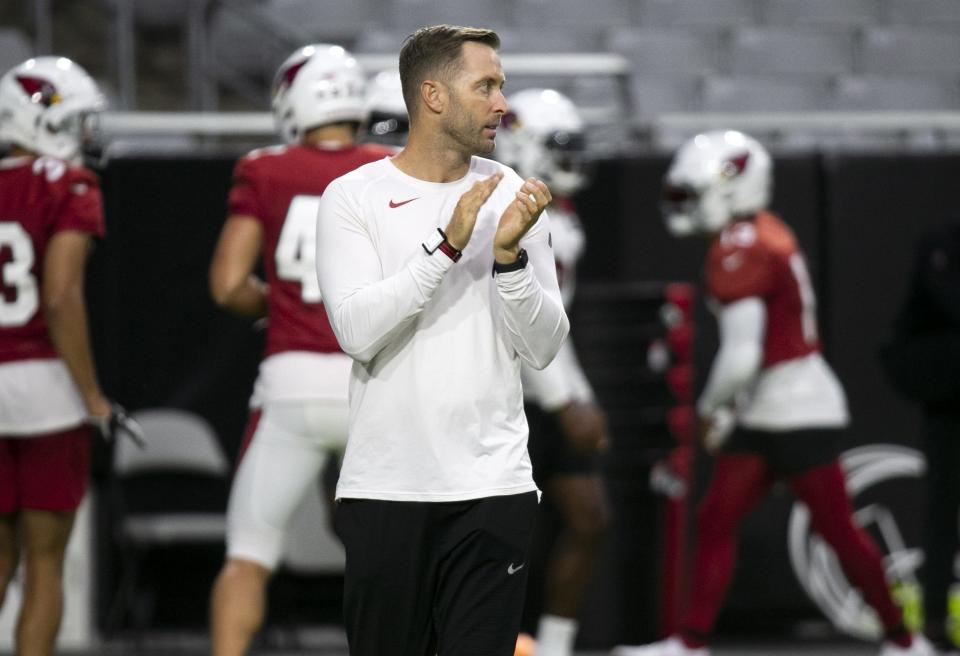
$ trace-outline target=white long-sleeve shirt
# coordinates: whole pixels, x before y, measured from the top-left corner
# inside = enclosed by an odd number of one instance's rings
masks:
[[[521,359],[540,369],[552,361],[570,328],[560,297],[549,239],[549,220],[545,213],[520,242],[530,258],[526,269],[492,276],[494,235],[499,219],[523,182],[511,169],[491,160],[474,157],[466,177],[451,183],[431,183],[405,175],[388,159],[365,165],[331,183],[321,200],[317,236],[317,270],[324,304],[341,347],[354,358],[350,387],[350,432],[336,497],[418,501],[451,501],[535,491],[526,444],[527,434],[519,372]],[[457,264],[439,250],[429,255],[422,246],[440,228],[445,228],[460,197],[478,181],[502,169],[505,175],[479,213],[473,235]]]
[[[578,360],[572,338],[568,337],[554,359],[547,367],[538,370],[526,365],[522,366],[521,375],[526,401],[535,403],[548,412],[557,411],[570,402],[591,402],[594,398],[594,392]],[[573,304],[576,282],[576,267],[585,247],[585,235],[579,219],[569,203],[554,203],[550,209],[550,220],[552,243],[564,307],[569,311]]]

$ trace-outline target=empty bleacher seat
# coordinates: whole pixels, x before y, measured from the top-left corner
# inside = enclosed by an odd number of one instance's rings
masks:
[[[569,27],[552,27],[548,29],[533,30],[513,27],[514,28],[495,28],[501,40],[501,53],[564,53],[597,51],[601,50],[601,45],[594,31],[587,31]]]
[[[860,68],[865,73],[888,74],[912,74],[916,73],[933,74],[941,73],[952,74],[960,73],[960,37],[956,30],[933,28],[904,27],[869,28],[865,31],[860,58]]]
[[[788,26],[801,25],[843,25],[852,27],[877,23],[881,16],[880,0],[764,0],[761,11],[763,20],[766,24]]]
[[[648,118],[667,112],[692,112],[700,109],[701,78],[694,76],[657,76],[635,75],[631,81],[634,107],[639,117]]]
[[[33,55],[31,44],[25,35],[18,29],[9,29],[5,28],[0,30],[0,74],[28,59]]]
[[[724,70],[725,59],[722,39],[715,34],[689,30],[667,29],[656,30],[649,28],[642,29],[619,29],[612,32],[608,39],[608,49],[627,57],[638,75],[718,72]]]
[[[573,25],[581,27],[590,26],[611,26],[627,24],[635,20],[635,0],[514,0],[511,4],[516,24],[525,28],[540,29],[546,26]]]
[[[670,27],[727,26],[757,23],[758,10],[756,0],[642,0],[639,6],[639,22],[642,27]],[[591,2],[585,2],[585,6],[592,6]]]
[[[306,43],[322,41],[332,41],[349,47],[359,31],[380,26],[385,20],[382,4],[371,0],[352,0],[345,2],[338,0],[270,0],[266,5],[266,10],[274,21],[286,27],[297,36],[297,40]]]
[[[796,73],[809,74],[840,74],[850,72],[853,66],[854,42],[851,32],[846,29],[810,29],[802,30],[787,28],[755,27],[743,27],[734,31],[730,45],[730,71],[734,74]]]
[[[709,76],[704,79],[702,99],[704,112],[757,112],[778,111],[789,112],[814,111],[826,108],[829,101],[827,80],[818,78],[774,76]]]
[[[264,6],[260,5],[237,9],[229,5],[220,5],[210,18],[209,29],[210,50],[214,72],[222,76],[234,75],[249,76],[270,80],[279,65],[297,46],[295,36],[285,30],[278,33]],[[242,47],[238,44],[253,44],[257,47]],[[264,90],[264,98],[268,97]]]
[[[870,76],[847,76],[837,79],[835,100],[837,109],[853,111],[927,111],[956,110],[960,109],[960,82],[951,77],[945,78],[934,76],[907,76],[889,77],[872,75]]]
[[[409,33],[420,27],[443,23],[481,27],[489,27],[493,24],[503,24],[509,22],[509,6],[505,0],[472,0],[468,2],[451,2],[443,0],[393,0],[389,2],[378,2],[373,10],[384,19],[384,25]]]
[[[353,51],[357,54],[388,54],[397,55],[408,33],[404,31],[381,29],[368,29],[359,34],[353,45]]]
[[[955,25],[960,24],[960,3],[955,0],[912,0],[908,2],[904,0],[883,0],[885,18],[888,23],[896,25],[910,24],[943,25],[951,23]]]

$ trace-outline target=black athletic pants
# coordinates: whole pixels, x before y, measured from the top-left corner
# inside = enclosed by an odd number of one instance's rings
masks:
[[[457,502],[408,502],[356,499],[341,499],[336,512],[336,523],[346,551],[344,617],[351,656],[512,656],[519,628],[527,581],[529,540],[538,500],[535,492]]]

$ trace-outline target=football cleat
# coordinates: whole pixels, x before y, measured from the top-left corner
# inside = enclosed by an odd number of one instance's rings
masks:
[[[642,646],[617,646],[611,651],[610,656],[711,656],[708,647],[694,648],[686,646],[678,636],[672,636],[662,641]]]
[[[710,650],[705,647],[687,647],[678,636],[671,636],[665,640],[647,645],[640,645],[634,646],[622,645],[614,647],[609,656],[710,656]]]
[[[902,647],[894,643],[888,641],[883,644],[878,656],[937,656],[938,652],[926,638],[919,634],[914,634],[911,646],[907,648]]]

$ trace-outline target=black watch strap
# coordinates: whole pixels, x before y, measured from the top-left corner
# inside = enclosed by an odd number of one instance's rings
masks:
[[[518,253],[517,259],[513,263],[504,264],[498,263],[495,259],[493,266],[493,275],[511,272],[523,269],[527,266],[528,260],[527,252],[521,248]]]

